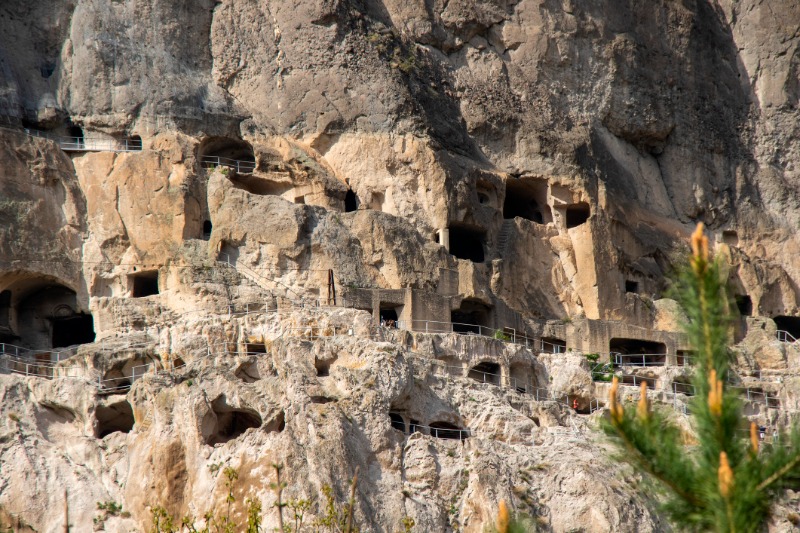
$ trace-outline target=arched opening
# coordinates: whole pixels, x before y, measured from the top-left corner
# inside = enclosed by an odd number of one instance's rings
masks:
[[[359,203],[358,199],[356,195],[352,189],[348,189],[345,196],[345,212],[352,212],[357,210]]]
[[[491,321],[491,308],[480,302],[469,300],[463,300],[458,310],[451,310],[451,320],[453,332],[462,333],[489,334],[491,328],[489,328]]]
[[[459,259],[463,259],[478,263],[482,263],[485,258],[484,248],[485,242],[485,231],[477,227],[460,225],[456,225],[449,228],[450,242],[450,253]]]
[[[390,423],[392,428],[405,433],[405,422],[403,416],[397,413],[389,412]]]
[[[419,429],[420,423],[418,420],[411,419],[409,425],[409,434],[412,434],[416,432],[419,432],[420,428]]]
[[[132,376],[127,375],[119,368],[115,368],[106,372],[103,376],[101,382],[101,387],[100,392],[106,394],[114,394],[127,392],[130,388],[132,384]]]
[[[212,227],[212,222],[210,220],[206,220],[203,222],[202,231],[202,236],[203,240],[210,240],[213,226]]]
[[[212,137],[203,141],[198,149],[198,158],[202,166],[209,168],[221,166],[230,168],[238,173],[251,173],[255,170],[256,164],[255,156],[252,146],[248,143],[242,140],[223,137]]]
[[[128,401],[122,401],[105,406],[99,405],[95,412],[95,436],[101,439],[110,434],[116,432],[129,433],[132,429],[135,422],[132,407]]]
[[[787,332],[795,339],[800,339],[800,317],[792,316],[775,316],[773,319],[778,330]]]
[[[616,364],[628,366],[657,366],[666,364],[666,345],[662,343],[637,339],[621,338],[613,338],[610,342],[610,350],[614,355],[614,360]]]
[[[741,316],[752,316],[753,310],[753,306],[752,301],[749,295],[735,295],[735,300],[738,311]]]
[[[566,227],[569,228],[573,228],[583,224],[589,219],[591,211],[589,204],[584,202],[573,204],[566,207],[565,217]]]
[[[143,147],[142,138],[138,135],[134,135],[125,139],[125,143],[124,149],[128,151],[141,151]]]
[[[211,403],[211,408],[204,417],[201,424],[202,432],[205,443],[212,446],[216,444],[224,443],[239,437],[251,428],[259,428],[262,424],[262,419],[256,410],[244,407],[232,407],[227,404],[225,396],[221,395]]]
[[[131,292],[131,297],[136,298],[145,297],[159,294],[159,285],[158,281],[159,275],[158,271],[145,271],[132,274],[129,275],[129,284]]]
[[[506,184],[506,193],[503,208],[503,215],[504,219],[522,218],[540,224],[546,223],[552,220],[547,202],[547,182],[533,182],[518,180],[508,180]]]
[[[435,422],[431,422],[429,427],[430,435],[436,438],[454,440],[465,440],[469,436],[467,431],[462,429],[457,426],[447,422],[441,421],[437,421]]]
[[[261,379],[257,361],[251,361],[240,364],[234,373],[236,377],[246,383],[253,383]]]
[[[499,364],[486,361],[488,362],[482,362],[472,367],[469,371],[467,377],[479,382],[492,384],[493,385],[499,385],[501,378],[501,368]]]
[[[566,352],[567,344],[565,340],[559,338],[551,337],[542,337],[540,344],[541,348],[541,352],[546,353],[562,353]]]

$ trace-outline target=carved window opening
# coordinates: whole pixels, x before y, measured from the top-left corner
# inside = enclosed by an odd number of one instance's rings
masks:
[[[131,284],[131,296],[135,298],[151,296],[159,294],[158,271],[149,271],[133,274],[129,276]]]
[[[547,182],[530,182],[518,180],[508,180],[506,184],[506,193],[503,208],[503,215],[504,219],[522,218],[540,224],[551,222],[552,218],[547,203]]]
[[[630,280],[626,280],[625,283],[625,292],[628,293],[634,293],[634,294],[639,292],[639,283],[638,281]]]
[[[666,362],[666,345],[662,343],[637,339],[621,338],[613,338],[610,342],[610,351],[615,354],[616,362],[625,366],[643,366],[664,365]]]
[[[566,207],[565,215],[567,228],[573,228],[582,225],[589,219],[591,211],[589,204],[582,202],[577,204],[573,204]]]
[[[471,261],[475,263],[482,263],[485,259],[485,254],[484,250],[485,242],[485,231],[477,227],[456,225],[450,227],[450,253],[459,259],[463,259]]]
[[[559,338],[551,337],[542,337],[541,342],[541,351],[547,353],[562,353],[566,352],[567,344],[565,340]]]
[[[58,348],[90,343],[95,341],[95,333],[93,323],[93,318],[91,314],[77,314],[69,317],[55,317],[51,319],[52,325],[52,344],[53,348]]]

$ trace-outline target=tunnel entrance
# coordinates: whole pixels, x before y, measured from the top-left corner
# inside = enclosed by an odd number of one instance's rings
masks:
[[[129,433],[132,429],[135,422],[132,407],[128,401],[124,401],[104,406],[98,406],[95,412],[96,421],[95,424],[95,436],[101,439],[110,434],[116,432]]]
[[[452,332],[461,333],[489,334],[489,327],[491,320],[491,308],[483,303],[469,300],[463,300],[459,309],[451,311]]]
[[[429,427],[430,435],[436,438],[455,440],[464,440],[468,437],[468,433],[457,426],[443,421],[431,422]]]
[[[202,236],[203,240],[210,240],[213,226],[212,227],[212,222],[210,220],[206,220],[203,222],[202,231]]]
[[[485,231],[479,228],[470,226],[460,226],[456,225],[449,228],[450,240],[450,253],[459,259],[463,259],[478,263],[482,263],[485,259],[484,245],[485,243]]]
[[[565,215],[567,228],[573,228],[583,224],[589,219],[591,211],[589,204],[582,201],[581,203],[573,204],[566,207]]]
[[[391,308],[383,307],[379,309],[380,321],[380,325],[387,327],[397,327],[397,323],[399,319],[399,314],[396,308]]]
[[[93,317],[89,314],[79,314],[63,318],[57,317],[52,319],[52,348],[58,348],[90,343],[95,341],[95,333],[93,325]]]
[[[487,383],[495,385],[500,385],[501,375],[501,368],[499,364],[492,362],[482,362],[470,369],[467,377],[482,383]]]
[[[658,342],[624,338],[613,338],[610,342],[610,351],[614,354],[615,364],[638,366],[665,365],[666,361],[666,345]]]
[[[547,203],[547,182],[535,183],[518,180],[507,180],[506,185],[506,193],[503,208],[503,219],[522,218],[539,224],[543,224],[552,221]]]
[[[356,195],[352,189],[348,189],[345,198],[345,212],[353,212],[357,210],[359,205],[359,201]]]
[[[131,274],[129,277],[131,289],[131,296],[135,298],[144,297],[159,294],[158,271],[150,271]]]
[[[212,402],[210,411],[204,416],[201,425],[204,441],[209,445],[224,443],[239,437],[251,428],[259,428],[262,424],[262,420],[258,412],[253,409],[243,407],[235,408],[228,405],[223,394]]]
[[[787,332],[795,339],[800,339],[800,317],[790,316],[776,316],[773,318],[778,330]]]

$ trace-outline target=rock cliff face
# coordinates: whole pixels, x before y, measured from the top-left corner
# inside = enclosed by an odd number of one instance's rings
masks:
[[[208,466],[222,463],[238,469],[236,514],[247,497],[262,499],[266,523],[275,525],[272,463],[285,463],[291,497],[314,499],[309,517],[322,516],[321,489],[329,484],[342,502],[356,467],[360,467],[356,518],[364,531],[395,531],[410,516],[419,531],[483,531],[500,499],[535,518],[542,530],[655,531],[667,528],[639,489],[636,476],[612,460],[594,431],[607,388],[593,378],[583,353],[597,353],[633,383],[645,378],[681,418],[690,370],[676,303],[666,297],[668,275],[685,255],[685,239],[698,221],[708,224],[716,252],[726,258],[741,319],[735,334],[739,374],[754,420],[771,427],[789,422],[797,408],[796,368],[800,333],[800,142],[800,5],[790,1],[581,2],[540,0],[427,2],[202,0],[193,2],[77,0],[33,0],[0,6],[0,344],[0,520],[20,530],[63,531],[65,503],[75,528],[89,529],[99,501],[118,501],[129,515],[110,517],[96,526],[111,531],[144,531],[156,504],[177,516],[200,514],[225,500],[224,480]],[[780,509],[773,528],[787,528]]]

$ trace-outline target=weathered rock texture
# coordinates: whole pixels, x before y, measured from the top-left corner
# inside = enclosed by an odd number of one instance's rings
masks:
[[[592,435],[607,386],[595,383],[583,355],[563,355],[560,346],[584,352],[657,350],[663,368],[624,368],[627,378],[652,380],[659,398],[681,410],[688,376],[678,308],[666,295],[667,277],[685,253],[685,237],[702,220],[726,262],[743,319],[735,331],[742,384],[763,392],[749,414],[764,425],[786,424],[797,407],[797,344],[776,341],[776,330],[800,331],[800,203],[800,5],[795,2],[700,0],[680,2],[572,1],[331,2],[31,0],[0,5],[0,341],[24,347],[39,377],[0,375],[0,519],[42,531],[63,531],[65,491],[74,527],[90,529],[97,501],[118,501],[129,514],[105,520],[106,531],[142,531],[155,504],[176,515],[199,514],[225,500],[224,482],[209,466],[220,462],[239,469],[237,514],[245,496],[263,499],[265,520],[274,525],[271,463],[285,462],[291,496],[316,498],[310,516],[321,516],[321,486],[330,484],[342,502],[355,467],[360,467],[356,518],[365,531],[396,531],[407,515],[420,531],[483,530],[500,499],[533,516],[545,531],[654,531],[667,529],[629,471],[616,464]],[[439,423],[471,430],[464,442],[392,429],[389,412],[402,418],[405,429]],[[451,321],[486,338],[451,335]],[[339,306],[310,309],[332,297],[331,274]],[[22,359],[4,363],[13,372],[31,371]],[[403,332],[377,327],[397,320]],[[781,510],[773,527],[788,528]],[[81,344],[58,355],[49,350]]]

